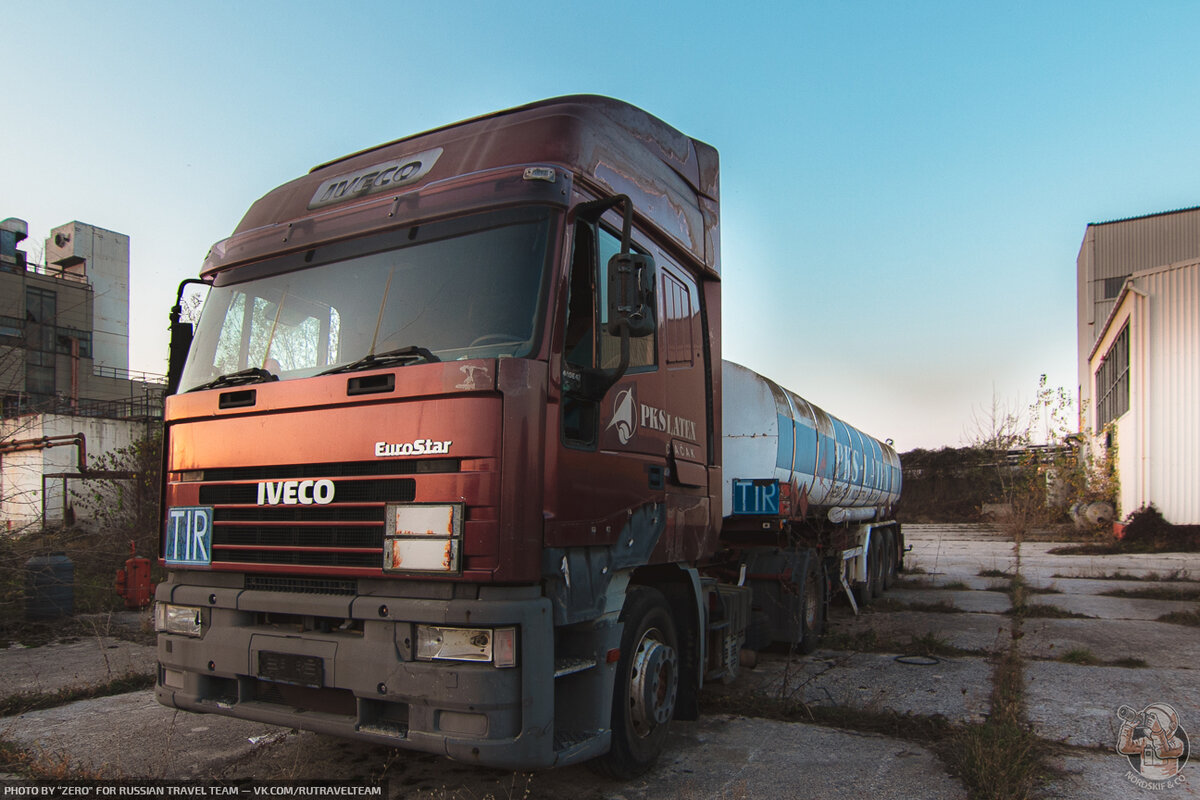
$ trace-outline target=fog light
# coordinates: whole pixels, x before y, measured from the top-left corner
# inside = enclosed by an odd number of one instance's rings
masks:
[[[197,607],[158,603],[155,607],[155,631],[197,637],[202,635],[202,609]]]
[[[415,655],[418,660],[449,660],[483,662],[494,662],[497,667],[516,667],[516,628],[491,629],[475,628],[459,628],[423,625],[417,625],[416,630],[416,644]]]
[[[515,667],[517,663],[517,643],[516,628],[501,628],[495,630],[493,650],[494,663],[496,667]]]
[[[453,628],[436,626],[418,625],[416,632],[416,658],[420,660],[454,660],[488,662],[492,660],[493,631],[489,629],[467,628]]]

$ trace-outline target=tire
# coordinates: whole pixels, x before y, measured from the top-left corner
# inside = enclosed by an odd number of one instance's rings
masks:
[[[611,725],[612,741],[609,753],[589,763],[595,772],[610,778],[624,780],[643,774],[653,766],[664,748],[679,689],[679,649],[676,628],[665,599],[660,592],[650,587],[634,586],[629,589],[621,616],[624,625],[614,687]]]
[[[885,590],[890,589],[894,584],[898,574],[897,567],[897,539],[894,529],[889,529],[885,536],[885,556],[883,564],[883,586]]]
[[[804,596],[801,612],[801,639],[799,645],[799,651],[804,654],[810,654],[817,648],[819,639],[824,631],[826,605],[825,576],[818,559],[812,554],[805,579]]]
[[[872,535],[869,551],[868,566],[870,593],[872,599],[876,599],[882,595],[884,588],[884,557],[886,548],[884,541],[885,533],[878,536]]]

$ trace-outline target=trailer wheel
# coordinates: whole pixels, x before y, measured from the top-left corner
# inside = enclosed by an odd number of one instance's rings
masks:
[[[818,560],[812,557],[806,574],[803,604],[801,612],[801,638],[799,646],[800,653],[809,654],[817,648],[819,637],[823,634],[826,609],[825,575]]]
[[[883,566],[883,588],[886,590],[892,587],[897,577],[897,541],[894,529],[889,529],[886,533],[884,541],[885,542]]]
[[[885,548],[884,539],[886,534],[872,537],[869,553],[868,570],[871,596],[873,599],[881,596],[884,589],[884,577],[885,569],[884,564]]]
[[[669,723],[673,716],[679,687],[678,637],[666,600],[660,592],[650,587],[630,587],[621,617],[624,623],[613,697],[611,747],[609,753],[591,762],[593,770],[613,779],[628,779],[644,773],[655,763],[665,744]]]

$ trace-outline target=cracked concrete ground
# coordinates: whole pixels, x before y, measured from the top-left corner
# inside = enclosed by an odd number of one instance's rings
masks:
[[[579,800],[664,797],[721,798],[806,795],[887,798],[966,796],[963,786],[927,748],[901,739],[790,722],[723,714],[707,714],[697,723],[674,723],[668,751],[650,775],[624,785],[601,780],[580,766],[527,775],[478,768],[429,755],[398,751],[219,717],[186,714],[159,707],[145,690],[0,719],[0,736],[49,758],[105,775],[324,779],[387,775],[392,795],[464,798],[571,795]],[[944,717],[955,725],[978,721],[987,713],[993,655],[1007,648],[1013,631],[1007,580],[1018,564],[1011,544],[997,529],[976,525],[908,525],[909,573],[878,607],[855,617],[846,604],[833,608],[830,635],[818,653],[797,659],[768,652],[731,687],[708,686],[706,697],[784,698],[816,706]],[[1074,557],[1049,554],[1052,544],[1023,544],[1020,570],[1031,586],[1058,592],[1031,595],[1027,601],[1095,618],[1026,618],[1022,626],[1028,718],[1060,772],[1042,791],[1047,797],[1106,798],[1130,794],[1127,760],[1115,752],[1118,706],[1171,702],[1188,730],[1200,730],[1200,681],[1195,670],[1200,647],[1195,629],[1154,620],[1169,609],[1193,610],[1197,603],[1102,596],[1113,588],[1198,587],[1197,582],[1098,579],[1110,575],[1200,576],[1200,555]],[[6,691],[51,691],[77,683],[103,683],[115,667],[152,671],[153,649],[100,639],[0,653]],[[954,649],[931,663],[895,658],[933,640]],[[1097,665],[1057,661],[1070,651],[1087,652]],[[1104,665],[1121,659],[1142,659],[1149,668]],[[111,735],[116,719],[137,738]],[[1181,797],[1191,796],[1187,785],[1171,790]]]
[[[1195,600],[1168,600],[1105,596],[1113,591],[1180,590],[1193,598],[1200,587],[1200,553],[1079,556],[1050,553],[1060,545],[1051,542],[1024,542],[1020,550],[1020,574],[1035,592],[1027,595],[1026,602],[1083,618],[1025,617],[1019,647],[1024,658],[1026,718],[1047,746],[1047,761],[1059,774],[1041,790],[1044,796],[1101,800],[1145,791],[1128,782],[1129,760],[1115,751],[1121,723],[1116,711],[1124,704],[1140,710],[1153,703],[1168,703],[1177,710],[1182,728],[1200,732],[1200,641],[1195,628],[1157,621],[1165,613],[1197,610]],[[908,581],[937,586],[958,583],[984,590],[980,572],[994,569],[1010,573],[1016,568],[1016,554],[999,529],[983,526],[928,525],[906,527],[906,540],[914,546],[907,564],[914,573]],[[1197,789],[1187,782],[1170,789],[1172,796],[1197,797]],[[1115,575],[1172,579],[1168,580],[1111,580]],[[1145,663],[1145,667],[1121,665],[1129,661]],[[1195,764],[1184,768],[1184,777],[1195,770]],[[946,614],[954,618],[972,615]]]

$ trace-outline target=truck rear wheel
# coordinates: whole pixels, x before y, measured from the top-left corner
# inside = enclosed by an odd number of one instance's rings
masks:
[[[884,564],[886,547],[885,542],[886,534],[881,532],[877,535],[872,535],[869,551],[868,570],[869,577],[870,595],[873,599],[881,596],[884,589],[884,578],[885,568]]]
[[[885,590],[891,588],[895,582],[897,575],[897,538],[894,530],[890,529],[886,532],[884,542],[885,542],[883,568],[883,587]]]
[[[825,597],[826,597],[824,572],[815,556],[811,558],[805,579],[803,606],[801,612],[801,638],[799,647],[800,653],[811,654],[817,647],[818,641],[823,632],[825,616]]]
[[[624,626],[614,688],[612,715],[612,740],[610,752],[590,763],[595,771],[610,778],[627,779],[644,773],[654,764],[664,747],[670,721],[673,717],[679,686],[678,641],[675,625],[664,596],[651,587],[635,586],[629,589],[622,615]]]

